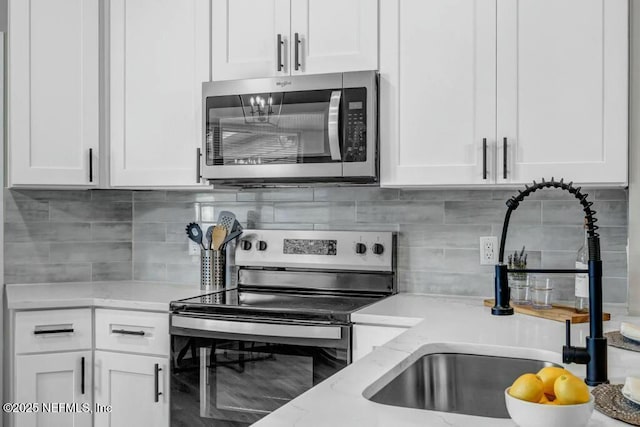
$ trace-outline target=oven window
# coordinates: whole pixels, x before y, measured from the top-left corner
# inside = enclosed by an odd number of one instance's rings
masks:
[[[335,373],[347,365],[347,350],[343,349],[259,342],[173,336],[174,357],[171,382],[171,423],[172,427],[215,426],[248,426]]]
[[[328,130],[330,103],[333,90],[313,90],[315,91],[260,93],[245,95],[210,97],[206,100],[207,116],[207,138],[205,158],[207,165],[238,165],[271,164],[322,163],[340,160],[332,160]]]

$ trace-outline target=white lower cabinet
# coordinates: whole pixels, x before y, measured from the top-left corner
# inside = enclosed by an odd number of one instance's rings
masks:
[[[373,325],[363,325],[355,324],[353,328],[352,355],[353,353],[352,362],[356,361],[373,351],[375,347],[381,346],[409,329],[404,327],[396,327]]]
[[[146,425],[156,427],[169,426],[169,367],[167,358],[132,354],[126,354],[102,351],[95,351],[95,400],[96,406],[105,407],[110,404],[110,411],[95,412],[95,427],[134,427]]]
[[[77,351],[73,352],[21,355],[17,356],[15,363],[16,375],[15,402],[27,404],[32,403],[38,403],[38,411],[29,413],[19,412],[15,414],[15,427],[88,427],[92,425],[92,364],[92,351]]]

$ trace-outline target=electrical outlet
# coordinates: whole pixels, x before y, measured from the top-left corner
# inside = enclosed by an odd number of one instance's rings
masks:
[[[189,239],[188,254],[191,256],[195,256],[200,255],[201,247],[196,243],[190,240]]]
[[[480,239],[480,265],[491,265],[496,263],[496,254],[498,247],[497,237],[493,236],[481,236]]]
[[[202,247],[198,244],[189,239],[188,255],[192,256],[196,256],[200,255]],[[203,243],[207,248],[209,244],[206,238],[206,232],[209,227],[216,224],[210,223],[201,223],[200,225],[202,230],[203,236]]]

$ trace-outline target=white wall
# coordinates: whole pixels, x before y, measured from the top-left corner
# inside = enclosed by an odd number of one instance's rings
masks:
[[[629,166],[629,210],[628,229],[629,249],[628,258],[628,304],[630,314],[640,315],[640,5],[636,2],[630,1],[630,81],[629,142],[630,147]]]

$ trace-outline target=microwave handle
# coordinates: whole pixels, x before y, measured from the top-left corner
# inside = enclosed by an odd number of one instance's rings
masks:
[[[339,127],[339,113],[342,91],[333,91],[330,98],[329,111],[327,121],[328,135],[330,154],[332,160],[340,161],[341,158]]]

